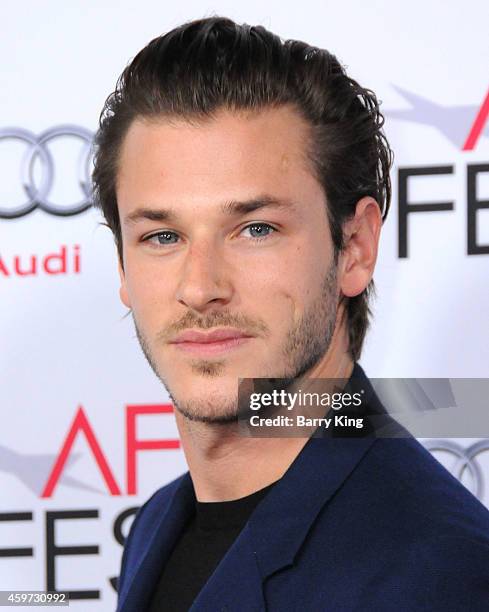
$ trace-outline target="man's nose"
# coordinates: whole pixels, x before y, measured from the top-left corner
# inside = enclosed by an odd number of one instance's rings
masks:
[[[221,251],[217,246],[207,241],[190,246],[187,252],[180,272],[181,276],[177,286],[177,301],[187,307],[199,312],[205,311],[209,306],[220,303],[224,306],[231,300],[233,289],[228,267]]]

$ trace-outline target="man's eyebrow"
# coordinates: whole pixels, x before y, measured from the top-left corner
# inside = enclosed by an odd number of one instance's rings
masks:
[[[171,209],[155,209],[147,207],[141,207],[126,216],[122,222],[126,225],[132,225],[144,220],[147,220],[161,222],[171,222],[176,220],[176,214]]]
[[[296,204],[290,200],[267,195],[265,195],[243,201],[231,200],[224,202],[221,206],[221,211],[225,214],[231,216],[245,215],[264,208],[272,208],[296,210]],[[175,222],[177,219],[177,215],[174,209],[165,209],[161,208],[155,209],[147,207],[141,207],[126,216],[123,222],[127,225],[132,225],[144,220],[163,222]]]
[[[274,208],[295,210],[297,205],[290,200],[267,195],[263,195],[246,201],[238,201],[232,200],[225,203],[220,207],[223,213],[230,215],[243,215],[265,208]]]

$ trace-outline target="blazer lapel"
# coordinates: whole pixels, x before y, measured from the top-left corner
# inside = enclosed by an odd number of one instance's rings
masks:
[[[359,408],[351,413],[357,416],[364,416],[367,425],[364,430],[358,430],[358,437],[336,437],[335,430],[318,429],[310,439],[282,477],[258,506],[249,521],[251,539],[261,576],[263,580],[283,567],[293,564],[299,550],[319,513],[348,478],[376,440],[377,429],[392,421],[381,404],[362,368],[356,363],[347,386],[350,391],[363,391],[364,400]]]
[[[256,509],[249,521],[251,539],[261,577],[264,581],[273,573],[287,566],[293,565],[296,557],[319,513],[349,476],[374,442],[374,437],[352,439],[342,438],[310,438],[307,443],[289,469]]]
[[[149,539],[141,556],[133,571],[132,576],[128,576],[126,581],[127,587],[119,595],[119,604],[116,612],[140,612],[148,606],[153,592],[160,577],[163,566],[174,547],[187,521],[190,517],[194,509],[195,500],[193,487],[189,472],[185,473],[168,506],[166,512],[162,513],[161,519],[153,534]]]
[[[245,527],[209,579],[192,606],[190,612],[240,611],[245,612],[257,612],[266,610],[263,587],[267,578],[275,572],[294,563],[295,558],[318,514],[353,470],[373,443],[374,438],[370,436],[362,439],[311,438],[288,470],[256,508]]]
[[[262,578],[259,572],[255,553],[252,546],[252,540],[249,533],[249,528],[247,524],[198,595],[188,612],[232,612],[239,610],[246,612],[264,612],[266,608],[262,588]]]

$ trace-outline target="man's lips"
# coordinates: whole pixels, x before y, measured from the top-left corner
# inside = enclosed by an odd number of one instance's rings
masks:
[[[179,349],[190,353],[203,355],[204,354],[211,355],[225,351],[240,346],[248,341],[252,336],[236,329],[229,328],[215,330],[211,332],[203,332],[191,330],[184,331],[176,336],[170,343],[174,345]]]
[[[228,328],[224,329],[218,329],[211,332],[204,332],[191,330],[187,330],[177,335],[171,342],[176,343],[188,342],[201,344],[208,343],[218,342],[231,339],[247,337],[250,337],[250,335],[233,328]]]

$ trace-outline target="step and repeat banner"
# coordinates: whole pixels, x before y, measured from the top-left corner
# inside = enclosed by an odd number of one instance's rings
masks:
[[[376,273],[375,318],[360,362],[370,377],[489,378],[489,46],[487,34],[489,11],[486,2],[349,2],[256,2],[236,3],[192,1],[175,6],[159,2],[10,2],[2,10],[0,135],[0,589],[69,591],[73,608],[91,612],[114,609],[122,545],[136,511],[154,490],[187,470],[167,394],[149,368],[139,348],[130,316],[119,300],[116,250],[110,233],[91,204],[91,142],[102,106],[124,66],[149,40],[187,20],[218,14],[251,24],[262,24],[285,38],[301,39],[334,52],[355,78],[378,94],[386,117],[386,131],[395,152],[392,208],[384,227]],[[436,438],[422,442],[489,507],[489,441],[475,432],[472,438]]]

